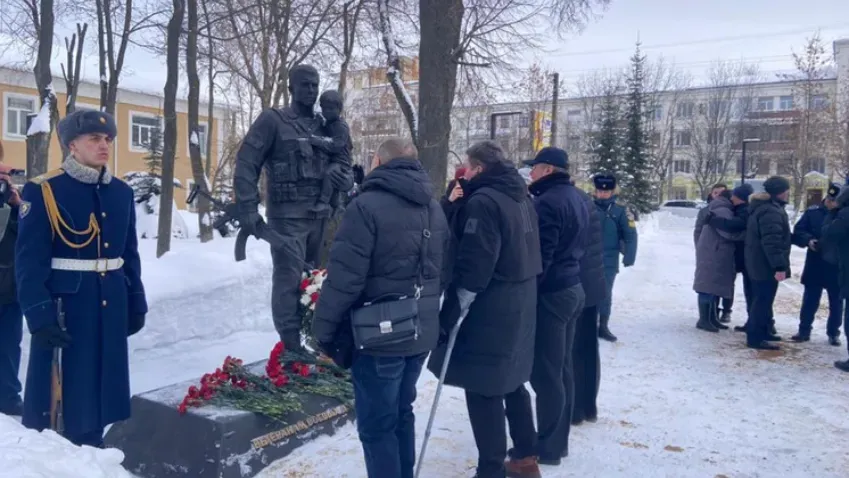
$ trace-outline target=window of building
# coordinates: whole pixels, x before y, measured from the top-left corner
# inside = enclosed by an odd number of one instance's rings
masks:
[[[822,94],[818,95],[813,95],[811,103],[812,109],[817,110],[822,110],[826,109],[829,105],[829,101],[827,96]]]
[[[9,139],[22,139],[26,137],[27,129],[27,116],[35,113],[38,102],[37,97],[7,93],[4,98],[5,116],[4,138]]]
[[[691,164],[689,160],[673,160],[673,173],[683,173],[690,174],[690,166]]]
[[[99,105],[92,104],[86,103],[81,103],[77,102],[79,103],[75,103],[75,109],[78,110],[86,110],[99,111],[100,109]]]
[[[581,136],[579,135],[570,135],[567,139],[567,147],[576,149],[580,147],[581,143]]]
[[[688,192],[686,187],[674,187],[671,189],[670,200],[686,200],[687,198]]]
[[[198,140],[200,148],[201,156],[205,158],[207,155],[207,138],[208,124],[204,122],[199,122],[198,127]],[[187,149],[187,155],[190,155],[190,150]],[[187,143],[187,148],[190,148],[189,143]]]
[[[728,107],[728,101],[718,100],[711,100],[709,103],[709,116],[714,117],[723,116],[727,113]]]
[[[695,104],[692,102],[684,102],[677,104],[676,112],[676,117],[681,118],[688,118],[692,117],[695,109]]]
[[[759,97],[757,104],[757,110],[764,112],[773,111],[774,107],[774,97]]]
[[[500,116],[498,119],[498,127],[501,128],[510,128],[510,121],[511,117],[509,116]]]
[[[720,129],[709,129],[708,132],[708,136],[707,141],[709,145],[720,145],[724,144],[725,140],[724,135],[724,130]]]
[[[825,173],[825,158],[810,158],[807,162],[807,172],[814,172]]]
[[[678,131],[675,136],[675,146],[681,146],[679,147],[687,146],[691,146],[691,131]]]
[[[788,111],[793,109],[793,95],[787,96],[781,96],[779,100],[779,109],[783,111]]]
[[[567,111],[567,117],[568,121],[576,122],[581,120],[582,114],[581,110],[579,109],[572,109]]]
[[[793,160],[789,158],[782,158],[777,161],[776,169],[776,174],[788,177],[793,175]]]
[[[157,130],[161,131],[162,125],[161,119],[151,114],[138,113],[130,112],[131,139],[129,147],[132,152],[145,152],[149,146],[152,134]]]
[[[520,116],[519,125],[519,127],[527,128],[530,124],[530,120],[528,115],[523,115]]]
[[[658,121],[662,120],[663,116],[663,106],[659,104],[654,104],[651,108],[651,113],[653,120]]]

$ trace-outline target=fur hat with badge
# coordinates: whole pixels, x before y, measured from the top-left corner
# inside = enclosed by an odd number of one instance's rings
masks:
[[[840,194],[841,188],[837,183],[831,183],[827,191],[826,198],[832,200],[836,200],[837,196]]]
[[[611,174],[606,174],[602,173],[594,176],[592,180],[594,185],[597,190],[606,191],[610,190],[611,191],[616,189],[617,183],[615,176]]]
[[[107,113],[94,110],[77,110],[64,118],[58,123],[57,128],[59,137],[63,145],[68,146],[73,140],[82,135],[100,133],[105,135],[113,139],[117,136],[117,129],[113,116]]]

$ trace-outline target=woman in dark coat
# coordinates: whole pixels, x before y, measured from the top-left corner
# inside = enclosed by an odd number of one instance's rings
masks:
[[[535,457],[536,437],[530,399],[523,386],[530,378],[534,354],[537,288],[537,277],[542,270],[537,216],[524,181],[496,143],[484,140],[467,150],[467,179],[462,206],[452,214],[456,242],[451,285],[446,292],[440,319],[443,335],[451,330],[459,318],[463,308],[468,307],[468,314],[460,328],[447,371],[445,384],[464,388],[471,423],[479,453],[477,478],[504,477],[506,472],[521,475],[538,469]],[[428,369],[438,376],[446,356],[446,339],[431,354]],[[506,464],[507,440],[504,424],[505,403],[515,450],[512,461]]]
[[[838,265],[840,293],[842,301],[849,299],[849,187],[844,187],[836,199],[837,206],[830,212],[823,224],[821,245],[825,259]],[[844,303],[844,332],[847,336],[847,346],[849,349],[849,304]],[[845,372],[849,372],[849,359],[834,362],[835,367]]]

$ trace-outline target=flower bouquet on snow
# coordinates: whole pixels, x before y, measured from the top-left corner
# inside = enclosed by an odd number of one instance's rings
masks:
[[[301,317],[301,331],[302,339],[305,345],[314,351],[319,350],[317,344],[312,336],[312,323],[316,307],[322,286],[327,274],[326,269],[316,269],[302,273],[302,278],[299,290],[301,294],[298,305],[298,310]]]
[[[191,385],[178,408],[179,414],[185,414],[189,408],[210,405],[224,406],[265,415],[281,421],[289,412],[301,411],[300,395],[306,393],[335,398],[350,406],[354,395],[349,373],[333,364],[324,362],[308,351],[286,351],[282,342],[278,342],[272,350],[264,371],[258,373],[247,368],[242,360],[228,356],[221,367],[202,377],[199,386]]]

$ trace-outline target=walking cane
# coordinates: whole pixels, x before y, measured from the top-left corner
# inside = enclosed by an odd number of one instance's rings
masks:
[[[415,474],[415,478],[419,477],[426,451],[428,441],[430,437],[441,393],[451,356],[459,330],[470,309],[466,308],[462,313],[459,319],[450,332],[444,360],[442,366],[430,414],[417,464]]]
[[[51,429],[60,435],[64,434],[63,399],[62,358],[62,349],[54,346],[51,370],[52,379],[51,388],[51,396],[50,423]],[[58,312],[57,317],[59,327],[65,332],[65,320],[62,299],[61,297],[57,299],[57,306]]]

